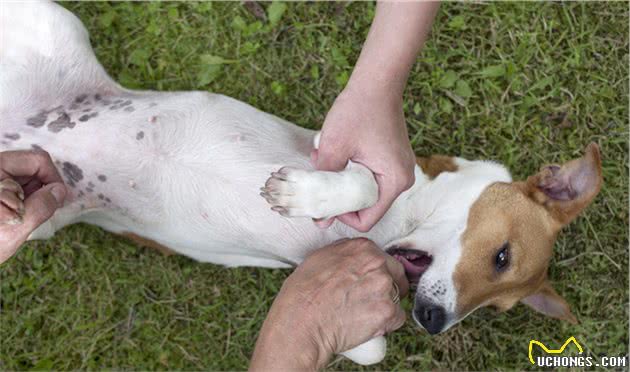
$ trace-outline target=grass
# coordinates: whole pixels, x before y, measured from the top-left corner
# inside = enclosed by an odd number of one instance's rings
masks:
[[[507,165],[517,179],[535,172],[541,165],[575,158],[591,140],[603,148],[605,186],[593,205],[559,237],[549,275],[558,291],[566,297],[581,322],[575,326],[541,317],[520,305],[503,315],[484,308],[441,336],[430,337],[410,323],[389,337],[389,354],[383,363],[371,369],[437,369],[470,370],[528,369],[527,349],[530,338],[539,339],[552,348],[575,335],[589,355],[628,355],[628,3],[498,3],[476,4],[444,3],[430,37],[411,74],[405,96],[405,109],[413,145],[418,154],[442,153],[499,160]],[[246,369],[257,333],[273,298],[289,271],[248,268],[230,269],[196,263],[183,257],[165,257],[91,226],[73,226],[57,234],[53,240],[28,244],[11,261],[1,267],[0,369],[126,369],[239,370]],[[334,99],[347,80],[375,10],[373,3],[319,3],[261,4],[263,13],[249,11],[243,4],[231,3],[63,3],[80,18],[89,30],[97,56],[112,76],[128,87],[164,90],[198,89],[227,94],[308,128],[318,128]],[[329,369],[358,369],[347,361],[335,360]]]

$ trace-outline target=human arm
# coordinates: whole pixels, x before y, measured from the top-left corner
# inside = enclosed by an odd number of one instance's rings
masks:
[[[314,370],[323,368],[333,355],[348,350],[373,338],[397,329],[404,323],[405,315],[399,305],[392,302],[393,282],[397,283],[402,296],[408,291],[408,285],[402,266],[365,238],[340,242],[318,250],[306,259],[284,283],[269,312],[260,332],[250,366],[251,371],[280,370]]]
[[[373,22],[359,58],[347,85],[335,101],[324,122],[319,148],[312,156],[315,167],[320,170],[338,171],[344,168],[349,160],[363,164],[373,172],[379,187],[379,200],[375,205],[362,211],[345,214],[338,217],[340,221],[360,231],[367,231],[379,221],[399,194],[413,185],[415,157],[410,145],[403,110],[403,94],[408,76],[417,54],[426,39],[439,6],[438,2],[378,2]],[[319,223],[320,227],[328,227],[333,219]]]

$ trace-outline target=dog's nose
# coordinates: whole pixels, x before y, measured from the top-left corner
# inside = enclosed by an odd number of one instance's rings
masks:
[[[415,317],[428,332],[432,335],[439,333],[443,328],[446,322],[446,313],[443,307],[438,305],[430,304],[417,304],[414,313]]]

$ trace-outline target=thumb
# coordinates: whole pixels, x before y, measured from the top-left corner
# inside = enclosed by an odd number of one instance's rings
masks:
[[[314,165],[317,170],[328,171],[338,171],[343,170],[346,166],[348,162],[349,158],[345,151],[337,151],[329,147],[322,143],[320,144],[320,148],[316,153],[312,155],[312,161]]]
[[[61,183],[53,183],[41,188],[26,199],[25,204],[25,212],[19,234],[22,235],[25,241],[29,234],[50,218],[54,214],[56,210],[62,206],[67,192],[66,187]]]

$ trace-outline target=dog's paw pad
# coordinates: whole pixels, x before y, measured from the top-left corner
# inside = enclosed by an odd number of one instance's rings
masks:
[[[11,179],[7,179],[0,181],[0,225],[18,225],[22,223],[25,212],[24,198],[25,198],[24,192],[22,188],[18,183]]]
[[[313,172],[288,167],[284,167],[276,172],[271,173],[271,177],[266,181],[265,185],[261,190],[261,194],[271,206],[271,210],[276,212],[285,217],[311,216],[312,212],[310,207],[310,194],[308,190],[308,181]]]

